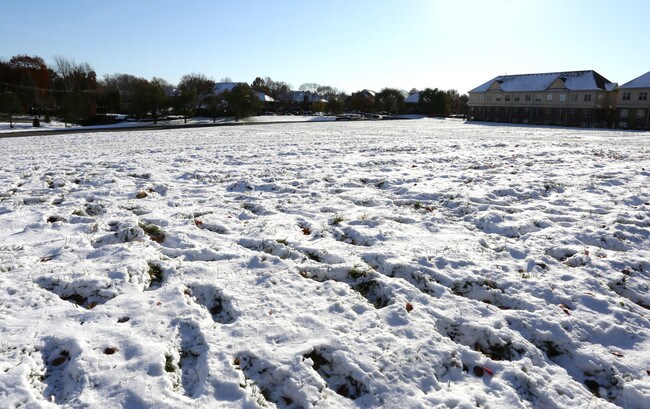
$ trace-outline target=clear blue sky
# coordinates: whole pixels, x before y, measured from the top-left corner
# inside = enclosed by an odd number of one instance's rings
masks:
[[[236,81],[251,82],[257,75],[287,82],[295,88],[306,82],[330,85],[349,92],[366,88],[376,90],[386,87],[405,89],[435,87],[466,92],[499,74],[507,74],[594,69],[607,78],[621,84],[650,71],[650,0],[371,0],[256,0],[107,0],[103,1],[61,0],[3,0],[0,9],[0,58],[7,59],[16,54],[40,55],[50,65],[54,56],[62,56],[90,64],[102,78],[105,74],[126,73],[150,79],[156,75],[176,84],[183,74],[198,72],[218,80],[227,76]]]

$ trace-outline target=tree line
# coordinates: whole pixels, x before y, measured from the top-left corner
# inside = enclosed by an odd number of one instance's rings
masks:
[[[183,117],[206,116],[212,117],[233,116],[237,119],[267,111],[278,113],[320,112],[334,114],[346,112],[379,112],[390,114],[414,113],[442,116],[465,113],[467,96],[452,90],[427,89],[420,91],[414,89],[409,92],[387,87],[376,93],[365,90],[347,94],[331,86],[309,83],[302,84],[297,91],[293,91],[290,84],[267,77],[257,77],[250,83],[233,83],[228,77],[220,82],[231,84],[220,92],[215,92],[216,81],[201,73],[190,73],[183,76],[177,84],[172,84],[162,78],[155,77],[150,80],[129,74],[107,74],[100,80],[90,64],[58,56],[54,58],[51,67],[39,56],[17,55],[7,60],[0,60],[0,111],[8,115],[10,124],[13,116],[24,114],[33,115],[35,127],[54,116],[68,123],[87,125],[114,122],[116,118],[115,114],[124,114],[136,119],[157,121],[171,115]],[[407,103],[406,98],[415,95],[419,97],[415,103]],[[273,102],[264,100],[261,95],[271,96]]]

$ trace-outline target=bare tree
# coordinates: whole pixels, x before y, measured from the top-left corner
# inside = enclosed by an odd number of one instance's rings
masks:
[[[61,108],[61,113],[65,122],[77,122],[94,117],[96,113],[96,93],[98,89],[96,74],[92,67],[87,63],[77,64],[74,60],[59,56],[54,56],[55,72],[57,75],[54,82],[56,87],[63,92],[59,94],[57,102]]]
[[[304,83],[299,87],[299,91],[302,91],[316,94],[320,85],[316,83]]]
[[[72,59],[60,56],[56,56],[53,58],[54,62],[54,70],[59,76],[66,91],[71,91],[76,90],[79,85],[79,80],[89,76],[96,77],[94,69],[87,63],[82,63],[78,64]]]

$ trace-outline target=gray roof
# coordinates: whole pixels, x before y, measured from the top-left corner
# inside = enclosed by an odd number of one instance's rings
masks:
[[[650,88],[650,72],[647,73],[642,75],[624,84],[619,87],[621,89],[644,88]]]
[[[519,91],[524,92],[544,91],[558,79],[562,81],[568,90],[577,91],[586,91],[613,90],[617,84],[611,82],[593,70],[586,71],[577,71],[533,74],[513,75],[506,75],[498,76],[491,80],[468,92],[486,92],[496,81],[503,92],[515,92]]]

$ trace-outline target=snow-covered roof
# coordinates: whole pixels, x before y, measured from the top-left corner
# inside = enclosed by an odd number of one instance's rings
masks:
[[[216,83],[213,89],[213,95],[220,95],[224,93],[226,91],[232,91],[232,90],[235,86],[240,85],[247,84],[243,82],[218,82],[220,83]]]
[[[619,87],[620,89],[637,88],[650,88],[650,72],[647,72],[647,73],[640,76],[624,84]]]
[[[257,94],[260,101],[265,102],[275,102],[275,100],[271,97],[263,93],[258,91]]]
[[[216,83],[213,89],[213,95],[220,95],[227,91],[232,91],[232,89],[239,85],[248,85],[244,82],[219,82],[221,83]],[[261,92],[257,92],[258,97],[260,101],[265,102],[276,102],[273,98]]]
[[[419,101],[419,93],[413,93],[405,98],[404,102],[407,103],[417,104]]]
[[[306,97],[308,103],[309,102],[323,102],[321,101],[328,102],[320,96],[318,94],[306,91],[292,91],[292,101],[295,102],[304,102]]]
[[[485,92],[489,90],[496,91],[512,92],[523,91],[543,91],[548,89],[553,84],[558,85],[572,91],[584,91],[613,90],[617,84],[611,82],[593,70],[579,71],[549,73],[514,75],[506,75],[498,76],[468,92]],[[558,80],[561,82],[556,84]]]

